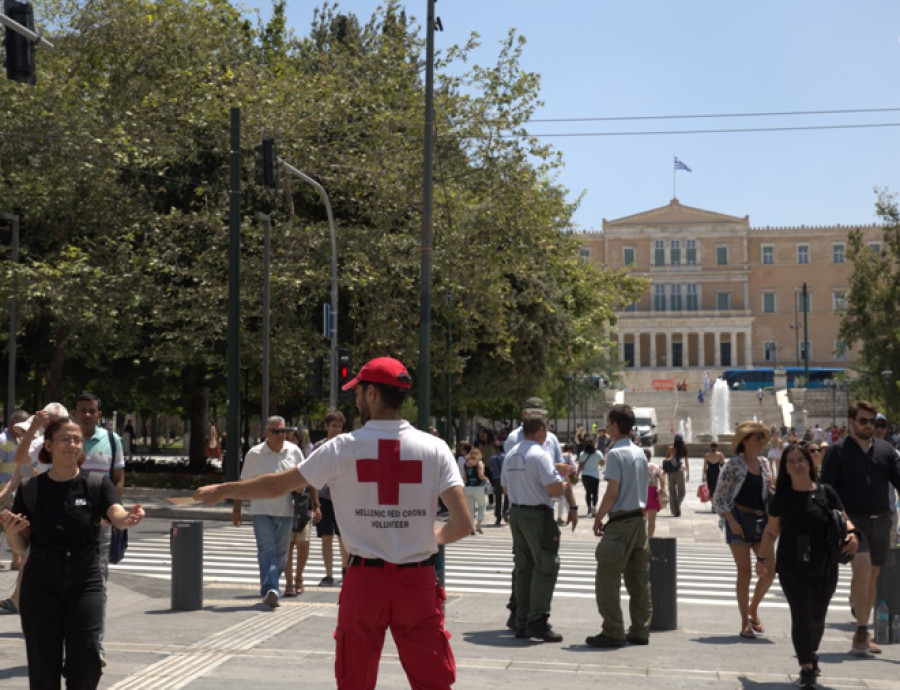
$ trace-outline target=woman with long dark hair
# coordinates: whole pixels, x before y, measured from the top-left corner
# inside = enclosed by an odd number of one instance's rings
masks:
[[[838,563],[832,556],[828,540],[832,509],[844,510],[838,494],[828,485],[819,484],[813,457],[805,446],[793,443],[784,450],[780,460],[775,492],[769,502],[769,518],[757,556],[756,571],[761,578],[776,571],[791,612],[791,637],[800,667],[800,688],[814,688],[819,674],[817,650],[823,635],[827,610],[838,580]],[[852,524],[848,519],[848,538],[843,549],[845,554],[855,554],[859,544]],[[778,538],[776,566],[771,563],[772,549]]]
[[[100,639],[103,623],[105,593],[98,550],[100,521],[103,517],[120,530],[139,524],[145,513],[139,504],[127,511],[121,504],[108,474],[80,472],[84,459],[81,427],[65,416],[48,423],[44,432],[44,444],[39,453],[38,461],[51,467],[48,471],[32,479],[16,496],[12,512],[5,511],[0,515],[11,551],[20,554],[31,548],[24,570],[20,599],[20,613],[25,640],[30,686],[34,688],[59,688],[61,675],[65,675],[68,688],[96,689],[101,675]]]
[[[597,509],[600,478],[600,469],[603,463],[603,455],[595,449],[593,441],[587,440],[584,445],[584,450],[578,455],[578,472],[577,477],[581,478],[584,484],[588,517],[594,516]]]

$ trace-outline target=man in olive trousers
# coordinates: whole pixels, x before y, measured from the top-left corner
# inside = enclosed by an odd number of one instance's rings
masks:
[[[649,627],[652,613],[649,576],[650,550],[643,510],[646,506],[648,490],[648,463],[642,450],[631,442],[630,433],[634,423],[634,413],[629,405],[613,405],[608,414],[607,429],[612,443],[607,455],[605,476],[608,486],[595,518],[594,533],[602,538],[596,550],[597,568],[595,578],[595,594],[598,610],[603,620],[601,634],[586,638],[586,645],[601,648],[618,648],[626,644],[645,645],[649,643]],[[626,634],[621,608],[620,588],[623,577],[630,600],[631,626]],[[603,520],[608,514],[610,520],[603,526]]]

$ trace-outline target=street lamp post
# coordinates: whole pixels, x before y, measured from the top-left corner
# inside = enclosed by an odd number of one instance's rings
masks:
[[[336,235],[331,204],[327,193],[322,185],[306,174],[283,160],[279,159],[280,165],[286,170],[312,186],[317,190],[323,201],[326,210],[330,233],[332,255],[331,260],[331,304],[330,347],[329,410],[337,409],[338,357],[337,353],[338,347],[338,272]]]
[[[893,371],[890,369],[886,369],[881,372],[881,376],[884,388],[885,406],[887,412],[889,401],[889,394],[890,386],[893,375]]]
[[[12,235],[11,240],[11,259],[13,270],[11,281],[10,314],[8,344],[9,355],[8,362],[8,383],[5,416],[6,423],[8,424],[15,406],[16,346],[17,314],[17,269],[19,250],[19,216],[14,214],[0,213],[0,218],[10,222]]]

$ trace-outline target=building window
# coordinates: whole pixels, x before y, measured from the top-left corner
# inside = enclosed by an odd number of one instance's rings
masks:
[[[590,248],[582,247],[579,252],[579,258],[581,262],[586,263],[590,261],[591,252]]]
[[[839,340],[834,340],[834,357],[836,361],[846,361],[848,358],[848,349],[846,345],[843,341]]]
[[[763,292],[762,295],[762,299],[763,313],[775,313],[776,309],[776,293],[772,292]]]
[[[717,265],[728,265],[728,246],[718,246],[716,249]]]
[[[881,243],[879,242],[871,242],[867,244],[869,248],[870,249],[877,254],[881,254]]]
[[[723,311],[730,310],[730,300],[731,294],[726,292],[715,293],[716,310]]]
[[[624,310],[622,311],[629,312],[633,312],[637,311],[637,307],[638,303],[636,299],[622,309]]]
[[[777,343],[774,341],[763,341],[763,347],[764,361],[769,362],[777,362]]]
[[[673,266],[681,266],[681,255],[680,240],[671,240],[670,243],[670,264]]]
[[[846,291],[841,290],[839,291],[833,291],[833,310],[836,312],[842,312],[847,310],[847,304]]]
[[[689,311],[697,311],[699,308],[699,301],[698,284],[686,284],[686,303],[685,308]]]
[[[692,266],[697,265],[697,251],[696,240],[692,239],[687,239],[685,245],[686,243],[686,264]]]
[[[654,296],[654,311],[666,311],[666,302],[665,285],[657,284],[653,287],[655,291]]]
[[[833,254],[833,263],[838,264],[843,264],[845,259],[845,245],[842,243],[832,244]]]
[[[670,287],[670,311],[682,311],[682,293],[680,284],[672,284]]]
[[[797,312],[800,314],[803,314],[805,310],[808,313],[812,311],[812,306],[811,301],[812,295],[807,291],[806,296],[805,305],[804,302],[804,296],[802,292],[797,292],[796,295]]]
[[[762,245],[762,265],[774,265],[774,245]]]
[[[661,240],[656,240],[654,243],[654,265],[659,266],[665,265],[665,241]]]
[[[632,247],[623,247],[623,265],[628,266],[635,264],[635,249]]]
[[[797,264],[809,264],[810,260],[809,253],[809,245],[805,244],[797,245]]]

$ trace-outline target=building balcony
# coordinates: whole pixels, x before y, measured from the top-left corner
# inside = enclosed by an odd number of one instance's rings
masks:
[[[621,322],[636,320],[671,319],[716,319],[747,318],[752,316],[752,311],[744,309],[733,309],[729,310],[691,310],[669,311],[618,311],[618,317]]]

